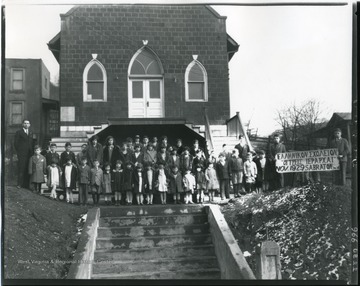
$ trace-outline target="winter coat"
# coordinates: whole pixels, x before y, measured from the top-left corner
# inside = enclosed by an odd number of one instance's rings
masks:
[[[67,160],[70,158],[71,159],[73,164],[76,164],[76,158],[75,154],[71,151],[69,151],[69,153],[66,151],[65,151],[61,153],[59,166],[60,166],[62,169],[65,164],[66,166]]]
[[[131,155],[131,161],[135,166],[139,163],[143,164],[144,162],[144,155],[141,151],[138,156],[137,158],[134,151]]]
[[[205,175],[203,171],[200,171],[195,173],[196,187],[197,190],[205,190],[206,188],[206,180]]]
[[[179,170],[180,168],[180,157],[178,156],[175,157],[175,160],[174,158],[171,154],[168,158],[167,165],[169,172],[172,166],[177,166]]]
[[[170,153],[166,152],[163,154],[160,152],[158,152],[156,156],[157,160],[156,158],[156,161],[159,166],[160,163],[164,165],[165,168],[167,168],[167,163],[169,159],[169,154]]]
[[[250,150],[249,146],[245,143],[242,147],[240,144],[240,143],[234,146],[236,147],[234,148],[238,149],[239,153],[239,157],[242,158],[243,162],[246,160],[247,154],[247,153],[251,151]]]
[[[104,165],[103,164],[103,148],[101,144],[99,143],[98,142],[94,148],[93,144],[89,144],[87,148],[87,157],[88,163],[90,167],[94,167],[94,161],[96,158],[99,162],[100,166]]]
[[[193,158],[192,167],[192,173],[195,174],[197,170],[195,169],[197,169],[197,165],[200,164],[202,165],[202,170],[204,170],[205,166],[205,159],[203,157],[197,158],[199,157],[195,157]]]
[[[180,156],[180,172],[181,170],[182,174],[185,174],[185,171],[188,169],[192,170],[192,166],[193,158],[189,153],[188,157],[185,157],[184,154]]]
[[[77,168],[75,164],[72,164],[72,168],[70,178],[70,186],[69,188],[74,190],[75,188],[76,190],[76,184],[78,177]],[[65,170],[66,164],[62,169],[62,180],[61,178],[62,183],[61,184],[64,189],[65,189],[66,185],[65,178]]]
[[[91,176],[91,168],[87,165],[83,166],[81,164],[78,168],[78,179],[80,184],[90,184]]]
[[[343,156],[342,157],[338,159],[343,162],[347,162],[348,158],[348,156],[350,153],[350,149],[348,141],[344,138],[339,138],[341,139],[335,139],[331,140],[328,146],[330,148],[334,148],[338,149],[338,154]]]
[[[128,149],[126,154],[124,154],[121,150],[119,153],[119,158],[121,159],[119,159],[122,163],[125,168],[125,165],[124,164],[129,161],[131,161],[132,151],[131,153]]]
[[[120,147],[116,145],[114,145],[112,149],[111,158],[110,157],[109,146],[105,146],[103,149],[103,165],[108,164],[109,164],[111,168],[115,168],[117,159],[118,160],[122,160],[120,158]]]
[[[147,150],[146,151],[144,154],[144,165],[147,161],[148,162],[156,163],[157,161],[157,154],[156,150],[151,150],[153,151]]]
[[[256,178],[256,179],[258,182],[269,181],[271,178],[271,173],[272,171],[270,162],[266,157],[265,160],[265,166],[263,170],[261,167],[260,159],[259,158],[254,161],[256,165],[258,174]]]
[[[60,166],[60,157],[58,153],[57,152],[51,153],[53,152],[47,152],[46,157],[45,155],[46,159],[46,162],[47,166],[52,164],[53,163],[58,164],[56,165]]]
[[[244,171],[245,179],[246,183],[251,183],[255,182],[255,179],[257,175],[257,169],[256,164],[252,161],[246,161],[244,164]]]
[[[185,192],[189,192],[194,193],[194,189],[196,188],[196,184],[195,177],[191,174],[187,174],[183,176],[184,190]]]
[[[97,168],[92,168],[90,172],[91,172],[90,182],[91,186],[99,186],[98,193],[102,193],[103,181],[103,170],[101,168],[95,169]]]
[[[276,154],[281,153],[287,152],[286,151],[286,149],[284,144],[280,143],[276,144],[272,144],[270,147],[269,153],[269,157],[270,161],[274,161],[275,159]]]
[[[123,171],[122,182],[122,187],[123,191],[132,191],[133,179],[133,171],[134,170],[125,168]]]
[[[240,158],[231,157],[229,161],[230,168],[230,172],[233,173],[243,172],[244,169],[243,162],[242,158],[238,157]]]
[[[205,171],[206,185],[206,189],[209,190],[214,190],[219,189],[219,182],[217,177],[216,170],[213,168],[207,168]]]
[[[78,169],[82,164],[82,158],[84,158],[84,156],[87,160],[87,153],[85,152],[81,152],[80,150],[80,152],[76,154],[76,162]],[[88,161],[87,164],[88,166]]]
[[[171,194],[182,193],[184,192],[183,185],[183,178],[180,172],[177,172],[177,174],[170,173],[168,177],[169,177],[169,193]]]
[[[217,175],[219,180],[226,180],[230,179],[230,166],[228,161],[225,161],[225,163],[223,166],[219,161],[216,165],[216,169]]]
[[[36,155],[33,155],[30,159],[28,167],[28,171],[30,176],[30,182],[33,183],[44,183],[45,181],[44,176],[46,173],[46,158],[40,154],[38,159]]]
[[[113,169],[111,178],[112,180],[112,191],[115,192],[122,192],[122,182],[123,170],[114,170]]]

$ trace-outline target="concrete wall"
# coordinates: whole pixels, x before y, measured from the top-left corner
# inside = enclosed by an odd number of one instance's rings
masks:
[[[100,208],[93,208],[88,210],[86,221],[83,228],[81,235],[72,264],[70,267],[67,279],[91,279],[92,271],[92,264],[94,257],[94,253],[96,246],[97,230],[99,222],[100,212]]]
[[[208,219],[210,227],[212,238],[213,243],[215,247],[215,251],[218,261],[221,272],[221,279],[245,279],[247,280],[256,279],[253,272],[250,268],[229,227],[225,219],[220,211],[219,206],[215,205],[211,205],[207,207]]]
[[[71,122],[61,122],[61,125],[98,125],[107,121],[108,117],[128,118],[128,69],[131,58],[143,45],[143,40],[148,40],[148,45],[159,57],[164,69],[164,83],[165,117],[185,118],[196,124],[204,124],[203,109],[206,105],[211,124],[224,124],[230,113],[228,73],[227,37],[225,23],[225,17],[220,17],[204,6],[146,5],[84,5],[74,8],[62,17],[60,67],[60,91],[61,107],[75,106],[75,120]],[[83,102],[83,72],[85,67],[92,59],[94,52],[107,71],[107,102]],[[193,54],[198,55],[198,60],[205,67],[208,77],[208,102],[185,102],[185,88],[184,77],[187,66],[193,61]]]

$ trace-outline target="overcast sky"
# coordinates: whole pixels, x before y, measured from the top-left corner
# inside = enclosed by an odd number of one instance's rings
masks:
[[[299,104],[305,100],[314,98],[322,103],[323,117],[329,119],[333,112],[351,112],[352,12],[352,6],[350,1],[348,6],[266,6],[262,7],[236,6],[213,6],[220,14],[227,17],[227,32],[241,47],[229,63],[231,116],[238,110],[244,124],[250,122],[250,128],[258,128],[259,135],[267,135],[280,127],[275,123],[276,110],[294,102]],[[67,5],[12,5],[10,0],[6,5],[6,58],[42,58],[51,74],[52,82],[58,75],[59,67],[56,61],[46,44],[60,31],[60,13],[65,13],[73,6]]]

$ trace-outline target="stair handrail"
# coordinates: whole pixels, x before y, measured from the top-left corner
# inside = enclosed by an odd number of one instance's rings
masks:
[[[207,146],[208,151],[209,155],[214,149],[214,146],[211,132],[210,125],[207,113],[207,110],[205,106],[204,110],[205,126],[205,138]]]

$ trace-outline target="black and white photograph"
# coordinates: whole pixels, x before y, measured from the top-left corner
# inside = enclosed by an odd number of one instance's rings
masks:
[[[1,193],[2,285],[42,285],[56,283],[87,285],[104,284],[173,284],[272,285],[279,283],[286,285],[358,285],[357,93],[358,3],[351,1],[274,1],[131,0],[3,0],[1,28],[1,159]]]

